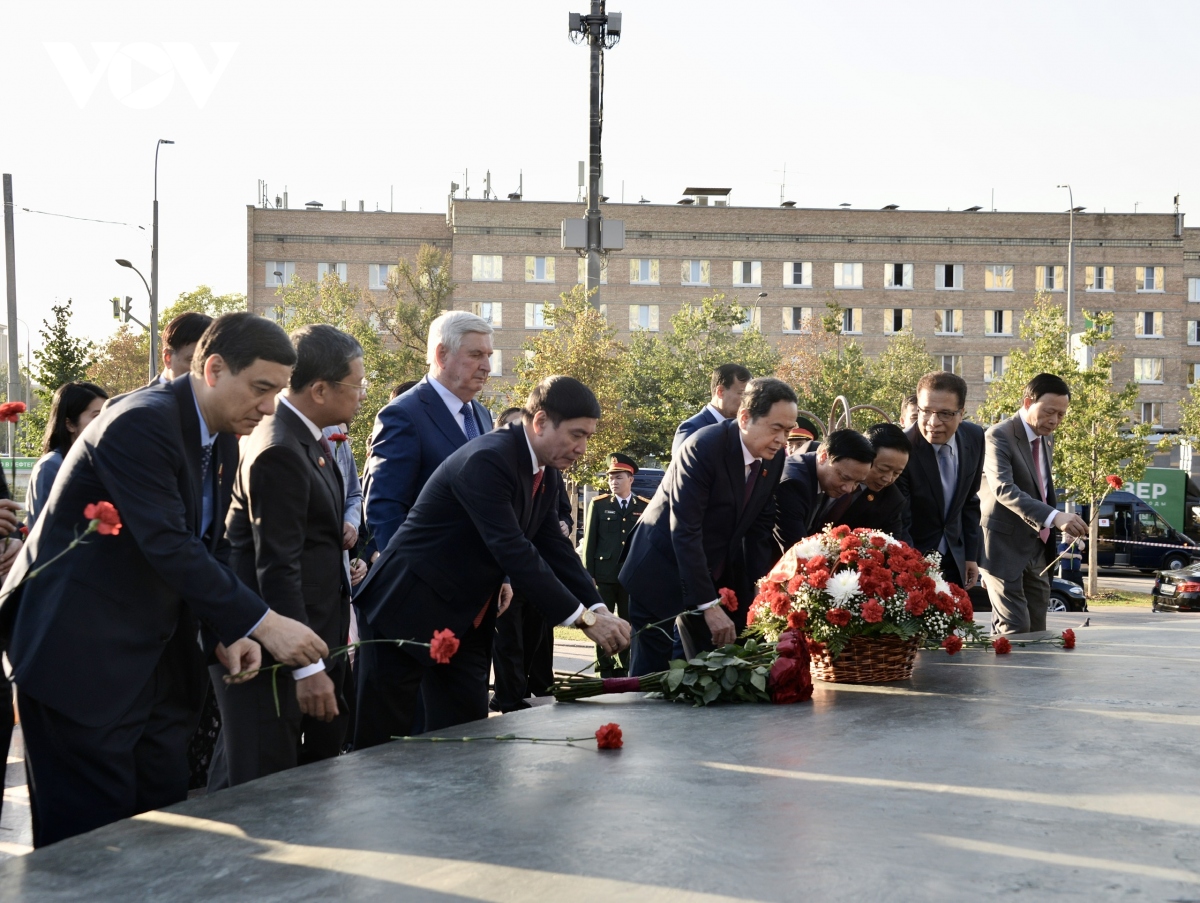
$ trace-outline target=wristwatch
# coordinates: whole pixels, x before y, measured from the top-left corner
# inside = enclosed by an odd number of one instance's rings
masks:
[[[576,627],[591,627],[595,625],[597,621],[595,613],[590,610],[585,608],[576,623]]]

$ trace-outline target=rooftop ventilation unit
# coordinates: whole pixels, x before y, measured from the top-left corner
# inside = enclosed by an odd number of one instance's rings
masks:
[[[309,201],[311,202],[306,202],[305,207],[306,210],[320,211],[323,207],[323,203],[318,201]]]
[[[979,211],[984,208],[979,205],[975,205],[965,209],[963,212],[970,212],[974,213]]]
[[[899,209],[899,205],[895,204],[889,204],[881,208],[882,210],[886,210],[890,211],[894,210]]]
[[[781,202],[780,206],[786,208],[795,208],[796,202],[789,200]]]
[[[723,207],[729,205],[729,199],[732,189],[728,188],[687,187],[683,193],[686,198],[690,198],[692,203],[698,206],[714,206]]]

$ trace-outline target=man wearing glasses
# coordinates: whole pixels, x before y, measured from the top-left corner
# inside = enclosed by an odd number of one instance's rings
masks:
[[[981,539],[979,490],[982,476],[984,431],[977,425],[963,421],[968,384],[957,374],[941,371],[923,375],[917,386],[917,422],[905,432],[913,447],[909,461],[897,484],[910,502],[906,509],[905,525],[915,548],[924,553],[938,551],[942,558],[942,572],[948,581],[969,589],[978,582]]]

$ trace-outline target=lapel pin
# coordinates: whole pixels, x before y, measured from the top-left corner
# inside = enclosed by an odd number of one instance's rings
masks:
[[[761,471],[760,476],[765,478],[766,476],[767,478],[768,473],[767,469],[763,468]]]
[[[318,464],[320,467],[324,467],[326,462],[323,456],[318,457]]]
[[[870,502],[873,502],[875,498],[874,494],[868,494],[866,499]]]

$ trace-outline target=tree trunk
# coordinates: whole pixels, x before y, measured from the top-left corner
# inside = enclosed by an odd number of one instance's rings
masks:
[[[1098,538],[1099,520],[1098,516],[1099,500],[1093,500],[1090,506],[1090,518],[1088,538],[1088,569],[1087,596],[1094,599],[1098,594]]]

